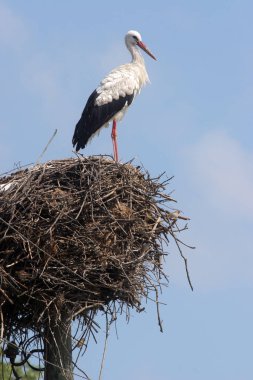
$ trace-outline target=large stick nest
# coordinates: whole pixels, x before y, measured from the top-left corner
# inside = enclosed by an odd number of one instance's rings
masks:
[[[166,277],[162,271],[163,242],[171,236],[175,238],[175,221],[178,216],[170,207],[172,199],[165,191],[168,180],[162,182],[160,177],[152,180],[146,172],[129,164],[121,164],[104,157],[77,158],[73,159],[57,160],[34,166],[0,179],[0,270],[1,286],[0,290],[1,324],[5,336],[9,337],[13,334],[26,329],[41,330],[48,321],[48,313],[55,313],[55,321],[63,308],[67,309],[71,317],[83,317],[86,323],[88,313],[93,313],[100,309],[104,310],[111,305],[119,305],[109,310],[122,310],[122,306],[130,307],[140,310],[142,299],[157,293],[157,289]]]

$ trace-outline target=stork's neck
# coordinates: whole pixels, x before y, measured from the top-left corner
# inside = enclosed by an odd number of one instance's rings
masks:
[[[131,45],[129,46],[128,47],[128,48],[132,56],[132,62],[134,63],[138,63],[144,66],[145,66],[144,60],[139,50],[136,46]]]

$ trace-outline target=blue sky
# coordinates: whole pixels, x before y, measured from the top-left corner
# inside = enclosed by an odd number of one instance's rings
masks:
[[[188,231],[181,236],[184,241],[197,247],[194,251],[186,250],[194,291],[189,291],[182,261],[175,247],[171,245],[165,267],[171,282],[160,298],[166,304],[161,310],[165,333],[161,334],[157,325],[154,304],[147,305],[147,313],[133,314],[128,326],[123,319],[118,322],[118,340],[113,328],[109,339],[103,379],[174,380],[249,380],[253,378],[252,348],[253,344],[252,319],[253,262],[252,243],[253,219],[253,134],[252,130],[253,88],[252,2],[243,0],[191,1],[120,2],[116,1],[94,2],[57,0],[53,1],[0,1],[0,106],[0,171],[4,172],[18,165],[35,162],[56,128],[59,132],[43,157],[43,161],[73,156],[71,142],[73,131],[89,95],[103,77],[116,65],[130,61],[123,39],[128,29],[136,29],[142,34],[143,40],[157,57],[157,62],[145,57],[151,82],[134,102],[118,129],[119,156],[123,162],[133,158],[156,176],[165,170],[168,176],[175,175],[171,187],[180,209],[191,218]],[[80,359],[79,364],[93,379],[97,379],[101,360],[104,336],[101,332],[98,345],[91,345],[88,354]],[[88,155],[112,153],[110,130],[106,128],[83,152]]]

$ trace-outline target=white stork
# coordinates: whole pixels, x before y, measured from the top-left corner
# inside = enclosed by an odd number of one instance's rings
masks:
[[[125,35],[125,43],[132,56],[131,63],[121,65],[111,71],[100,83],[96,90],[89,97],[80,119],[76,125],[72,141],[74,148],[76,145],[76,151],[85,147],[90,138],[103,127],[107,127],[112,120],[113,122],[111,137],[113,144],[114,160],[118,161],[117,135],[116,130],[117,122],[123,118],[124,114],[136,95],[140,92],[142,86],[149,82],[148,75],[145,66],[144,60],[137,46],[145,51],[149,56],[156,60],[155,56],[151,53],[143,42],[139,32],[131,30]]]

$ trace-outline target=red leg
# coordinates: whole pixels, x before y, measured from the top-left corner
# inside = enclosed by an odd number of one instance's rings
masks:
[[[117,161],[118,161],[118,155],[117,138],[117,132],[116,128],[117,128],[116,120],[113,120],[112,132],[111,135],[112,139],[113,147],[114,160]]]

